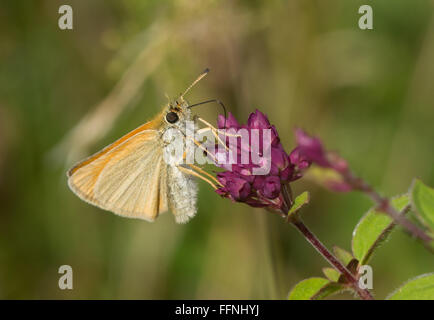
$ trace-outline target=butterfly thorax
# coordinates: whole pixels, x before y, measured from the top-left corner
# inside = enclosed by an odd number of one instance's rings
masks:
[[[180,170],[180,166],[185,167],[184,161],[188,137],[194,132],[197,125],[193,119],[187,101],[183,100],[168,104],[163,118],[165,123],[162,132],[162,138],[167,176],[166,178],[167,184],[169,209],[173,212],[178,223],[185,223],[196,214],[197,209],[196,207],[198,187],[194,177]]]

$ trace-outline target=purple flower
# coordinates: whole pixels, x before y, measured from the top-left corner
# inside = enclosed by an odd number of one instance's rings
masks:
[[[300,129],[296,129],[296,136],[297,146],[290,155],[291,162],[299,169],[295,171],[301,171],[306,168],[312,163],[314,163],[320,167],[321,167],[323,172],[320,175],[318,170],[315,178],[329,189],[336,192],[347,192],[352,190],[353,188],[350,184],[345,181],[349,169],[346,160],[342,158],[335,152],[326,151],[318,138],[312,137]],[[327,171],[334,172],[334,174],[328,174]]]
[[[296,135],[297,148],[293,151],[297,150],[297,154],[294,155],[292,160],[300,162],[302,158],[303,159],[308,162],[317,164],[318,166],[326,168],[331,168],[337,171],[342,173],[348,170],[348,166],[346,161],[335,153],[331,152],[327,152],[323,147],[321,141],[317,138],[309,136],[308,134],[301,129],[296,129],[295,135]]]
[[[280,193],[281,189],[281,183],[279,177],[275,176],[267,176],[265,179],[261,189],[260,188],[260,193],[266,198],[270,199],[274,199],[278,197]]]
[[[218,194],[228,193],[233,200],[237,201],[241,201],[246,200],[250,193],[251,189],[249,182],[238,175],[238,174],[229,171],[217,173],[217,178],[220,183],[225,186],[225,189],[218,189]]]
[[[286,203],[282,192],[289,187],[289,183],[301,178],[312,163],[316,164],[318,169],[334,173],[334,175],[320,174],[323,183],[331,190],[341,192],[350,191],[351,187],[344,179],[338,178],[348,173],[348,166],[345,160],[334,153],[326,151],[318,138],[312,137],[299,128],[295,133],[297,145],[288,156],[281,143],[277,130],[269,121],[266,115],[257,110],[248,117],[247,124],[240,124],[230,112],[227,118],[219,114],[217,123],[219,130],[226,129],[232,134],[237,133],[238,137],[230,136],[237,141],[236,147],[228,144],[231,139],[224,135],[219,136],[223,139],[215,146],[217,151],[213,154],[209,153],[216,165],[225,171],[217,173],[217,179],[220,185],[216,192],[223,197],[239,202],[243,202],[253,207],[263,207],[286,214],[290,204]],[[270,169],[266,172],[259,174],[256,169],[265,167]],[[248,140],[247,145],[240,143],[244,134]],[[236,163],[227,163],[231,156]],[[241,161],[247,154],[249,162]],[[263,138],[270,133],[270,140]],[[243,130],[243,134],[239,133]]]
[[[217,124],[219,129],[227,129],[232,128],[237,129],[241,127],[233,115],[229,111],[228,116],[227,120],[223,115],[218,115],[218,117]],[[226,123],[225,121],[226,119]]]
[[[248,117],[247,125],[249,128],[256,129],[267,129],[271,127],[271,126],[268,119],[263,113],[256,109],[255,113],[250,114],[249,119]]]
[[[270,209],[286,213],[284,207],[284,199],[282,193],[282,185],[290,182],[299,178],[300,174],[294,171],[295,166],[281,144],[276,128],[270,123],[266,115],[257,110],[250,115],[246,125],[240,125],[230,112],[226,120],[223,116],[219,115],[218,120],[218,125],[219,129],[243,129],[247,130],[249,137],[249,142],[248,146],[243,146],[240,142],[235,149],[237,162],[236,164],[221,164],[217,162],[216,165],[226,170],[217,174],[217,178],[221,185],[215,192],[234,201],[243,202],[254,207],[266,207]],[[266,167],[270,168],[269,172],[265,174],[255,174],[255,169],[259,167],[261,168]],[[242,152],[247,152],[249,156],[249,163],[245,164],[240,161]],[[225,149],[214,158],[223,158],[227,159],[229,152]],[[270,142],[263,139],[266,130],[269,130],[271,138]],[[260,163],[253,163],[252,158],[259,152]],[[252,137],[253,131],[259,132],[259,141],[255,141]],[[270,157],[263,156],[269,153]],[[242,138],[237,138],[239,143],[241,139]],[[227,144],[228,148],[232,147]]]
[[[311,163],[306,157],[305,155],[300,152],[300,147],[296,147],[290,154],[289,156],[290,158],[290,162],[296,166],[300,171],[309,167]]]
[[[320,166],[325,167],[330,167],[331,165],[327,158],[321,142],[318,138],[314,138],[308,135],[301,129],[296,129],[295,136],[296,134],[296,140],[299,154],[303,157],[310,162],[314,162]]]

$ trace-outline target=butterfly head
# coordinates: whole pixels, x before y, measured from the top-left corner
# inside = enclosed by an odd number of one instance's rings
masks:
[[[208,68],[203,71],[193,83],[174,101],[169,101],[169,102],[164,115],[164,120],[168,126],[173,126],[178,127],[186,121],[191,119],[191,114],[190,107],[188,103],[184,98],[184,97],[190,90],[192,88],[209,72]]]
[[[169,103],[167,107],[164,115],[164,119],[166,123],[170,126],[178,126],[179,124],[191,119],[191,112],[189,108],[188,107],[188,103],[182,96],[180,97],[174,101]]]

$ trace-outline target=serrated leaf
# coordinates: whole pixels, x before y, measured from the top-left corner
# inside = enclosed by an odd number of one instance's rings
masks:
[[[408,281],[386,298],[389,300],[434,300],[434,273],[430,273],[419,276]]]
[[[306,191],[298,195],[294,200],[294,202],[288,213],[288,217],[295,213],[295,212],[299,211],[301,207],[309,202],[309,193]]]
[[[297,284],[295,286],[290,292],[288,296],[288,300],[311,300],[314,296],[320,292],[322,288],[331,283],[326,278],[314,277],[303,280]]]
[[[424,223],[434,231],[434,189],[427,186],[419,179],[415,179],[412,184],[411,191],[410,189],[412,203],[417,212],[420,216]]]
[[[392,218],[380,212],[378,212],[373,208],[368,211],[361,219],[353,232],[352,246],[352,250],[355,258],[359,260],[361,265],[366,264],[379,244],[385,240],[395,226]],[[407,207],[409,203],[409,199],[408,195],[405,195],[393,198],[391,204],[396,210],[401,211]]]
[[[337,259],[346,266],[350,261],[354,259],[353,255],[349,252],[337,246],[333,246],[332,250]]]
[[[339,280],[340,274],[336,269],[328,267],[326,267],[322,269],[322,270],[324,274],[329,280],[333,282],[337,282]]]

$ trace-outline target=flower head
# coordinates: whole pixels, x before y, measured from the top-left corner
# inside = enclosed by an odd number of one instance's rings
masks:
[[[230,112],[226,119],[219,114],[218,123],[218,129],[228,129],[234,131],[244,129],[248,136],[249,142],[247,146],[241,143],[241,137],[237,138],[236,146],[230,145],[225,141],[228,148],[216,154],[216,159],[227,158],[230,152],[235,152],[236,164],[221,164],[217,162],[216,165],[226,170],[217,174],[217,179],[221,185],[216,191],[220,195],[239,202],[243,202],[254,207],[265,207],[286,213],[284,198],[282,194],[282,186],[301,177],[300,171],[308,165],[306,161],[300,157],[291,156],[286,153],[281,143],[276,128],[269,121],[266,115],[257,110],[249,116],[246,125],[240,125]],[[270,169],[264,174],[258,174],[254,171],[259,167],[266,167]],[[247,153],[249,161],[246,163],[242,163],[243,152]],[[259,162],[252,161],[256,155],[260,158]],[[259,133],[259,142],[253,138]],[[264,139],[267,134],[269,139]]]

